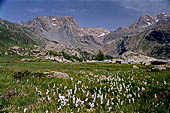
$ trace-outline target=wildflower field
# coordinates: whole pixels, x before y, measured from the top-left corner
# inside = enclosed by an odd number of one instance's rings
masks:
[[[158,71],[151,72],[147,70],[153,66],[147,66],[137,65],[140,69],[132,69],[133,65],[118,64],[102,63],[56,63],[47,61],[39,62],[20,62],[20,58],[4,57],[0,59],[0,112],[21,112],[48,113],[92,113],[131,113],[135,112],[142,113],[168,113],[170,110],[170,70]],[[65,72],[70,76],[69,79],[50,78],[45,76],[41,76],[41,73],[52,71]],[[16,71],[26,75],[21,77],[15,77]],[[40,76],[33,76],[37,74]]]

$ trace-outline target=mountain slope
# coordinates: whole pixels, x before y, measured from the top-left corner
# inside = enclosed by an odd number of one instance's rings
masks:
[[[152,56],[158,58],[169,58],[169,49],[170,41],[169,43],[170,37],[170,15],[163,13],[153,17],[147,14],[142,15],[135,24],[131,25],[132,26],[121,27],[107,35],[105,37],[103,41],[103,51],[107,54],[111,55],[115,57],[119,57],[121,55],[125,52],[130,50],[131,51],[132,51],[146,55]]]
[[[16,45],[22,46],[26,46],[30,47],[34,45],[43,46],[44,46],[43,40],[34,36],[34,34],[28,30],[29,29],[23,27],[18,24],[12,23],[2,19],[0,19],[0,47],[8,47]]]
[[[60,18],[55,16],[43,16],[41,17],[37,17],[25,23],[21,23],[21,25],[30,29],[36,34],[49,40],[58,42],[76,49],[82,49],[84,50],[93,52],[101,48],[102,43],[101,42],[102,38],[103,40],[104,35],[108,34],[109,32],[108,30],[101,28],[89,28],[81,27],[79,26],[74,18],[70,16],[65,16]]]
[[[6,48],[7,50],[10,47],[14,46],[18,46],[26,48],[33,48],[35,45],[40,47],[40,49],[52,50],[55,51],[60,52],[62,51],[71,55],[79,55],[79,53],[74,49],[70,47],[63,44],[59,43],[55,41],[51,41],[36,34],[32,30],[17,23],[13,23],[6,20],[0,19],[0,49]]]
[[[158,26],[153,29],[149,30],[147,30],[137,35],[130,37],[126,40],[126,48],[127,50],[131,50],[139,53],[151,56],[157,58],[164,58],[162,59],[170,58],[170,24],[166,24]],[[137,44],[132,44],[132,43],[136,43]]]
[[[55,16],[49,16],[37,17],[27,22],[18,24],[9,22],[4,20],[0,19],[0,47],[8,47],[16,45],[23,46],[27,46],[32,47],[33,45],[37,45],[43,47],[48,50],[63,51],[67,53],[74,54],[74,55],[79,54],[78,51],[81,52],[85,51],[94,55],[98,50],[102,49],[105,54],[110,55],[114,57],[120,57],[123,53],[127,51],[131,51],[158,58],[164,58],[162,59],[170,58],[170,15],[163,13],[156,16],[151,16],[147,14],[142,15],[137,21],[137,22],[129,26],[121,27],[116,30],[111,32],[108,30],[101,28],[94,28],[80,27],[74,18],[69,16],[59,18]]]

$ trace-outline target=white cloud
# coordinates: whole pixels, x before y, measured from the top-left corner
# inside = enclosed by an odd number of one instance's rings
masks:
[[[123,4],[121,5],[127,8],[131,8],[142,12],[149,12],[154,14],[155,13],[166,12],[170,11],[170,5],[168,0],[121,0],[124,1],[119,3]]]
[[[27,1],[46,2],[44,1],[52,2],[57,1],[55,2],[59,1],[63,1],[67,2],[68,1],[68,2],[73,1],[89,1],[87,2],[96,1],[96,2],[103,1],[107,1],[120,3],[118,4],[124,7],[136,10],[140,12],[145,12],[154,14],[162,12],[170,12],[170,0],[8,0],[9,1]]]

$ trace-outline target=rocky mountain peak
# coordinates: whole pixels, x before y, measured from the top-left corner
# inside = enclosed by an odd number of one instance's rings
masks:
[[[127,30],[134,30],[139,28],[139,29],[143,28],[141,29],[146,29],[144,28],[154,25],[157,21],[158,23],[158,21],[157,17],[152,16],[148,14],[143,14],[143,15],[139,17],[140,18],[136,21],[137,22],[129,26],[120,27],[115,31],[120,31],[124,30],[122,31]]]
[[[143,27],[147,27],[152,25],[156,23],[156,18],[152,16],[149,15],[149,14],[145,14],[141,16],[140,17],[137,21],[133,26],[135,28]]]
[[[160,20],[170,17],[170,15],[165,13],[161,13],[157,15],[157,18]]]
[[[157,18],[158,22],[157,25],[163,24],[167,24],[170,23],[170,14],[162,13],[158,15],[157,14]]]
[[[76,20],[71,16],[63,16],[62,18],[61,16],[61,21],[65,23],[68,23],[74,25],[79,26]]]
[[[76,48],[81,48],[85,50],[89,50],[92,51],[99,49],[102,44],[101,43],[101,42],[104,38],[105,35],[110,33],[110,31],[103,28],[95,28],[81,27],[72,16],[65,16],[61,17],[55,16],[39,16],[25,23],[23,23],[23,26],[28,28],[30,29],[36,34],[49,40],[58,42],[71,47]]]
[[[70,16],[64,16],[60,18],[61,17],[55,16],[39,16],[27,22],[27,24],[34,24],[32,23],[36,24],[37,23],[45,24],[49,25],[47,24],[55,26],[64,24],[64,25],[68,24],[69,25],[79,26],[74,18]]]
[[[37,33],[40,33],[46,31],[44,32],[49,32],[49,31],[51,32],[58,31],[58,30],[63,28],[63,30],[66,29],[64,30],[73,29],[78,29],[80,28],[79,23],[78,25],[76,21],[73,17],[69,16],[60,17],[56,16],[39,16],[25,23],[23,23],[25,27],[29,27],[30,28],[35,29],[36,34]]]

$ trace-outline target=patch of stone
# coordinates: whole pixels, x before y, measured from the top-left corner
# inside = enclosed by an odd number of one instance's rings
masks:
[[[52,71],[50,72],[44,72],[42,73],[46,75],[50,78],[58,78],[69,79],[70,78],[68,74],[62,72]]]
[[[133,65],[133,69],[139,69],[139,67],[135,65]]]

